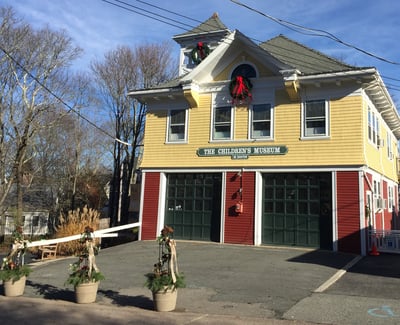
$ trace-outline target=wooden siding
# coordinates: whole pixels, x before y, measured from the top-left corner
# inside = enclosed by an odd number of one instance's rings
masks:
[[[197,157],[197,148],[204,147],[253,146],[284,145],[288,147],[288,153],[284,155],[272,156],[250,156],[247,160],[240,160],[240,165],[286,167],[298,166],[364,165],[364,161],[361,99],[356,96],[330,101],[330,115],[331,135],[328,139],[301,140],[301,104],[290,102],[284,90],[276,92],[275,119],[275,139],[267,141],[247,141],[248,123],[248,110],[243,108],[236,108],[235,135],[235,141],[228,141],[210,142],[211,110],[211,94],[202,94],[199,107],[189,109],[189,122],[188,143],[166,144],[165,139],[167,123],[166,118],[167,112],[148,112],[147,117],[143,159],[141,167],[145,168],[170,167],[236,167],[239,163],[229,156],[221,157]]]
[[[235,115],[234,138],[240,140],[247,140],[248,138],[248,131],[249,115],[248,108],[246,107],[240,106],[242,107],[236,107],[235,110]]]
[[[364,133],[365,134],[364,141],[366,164],[372,169],[384,175],[392,180],[396,182],[398,181],[397,172],[396,159],[398,150],[397,147],[397,143],[392,139],[392,143],[387,143],[388,128],[383,122],[383,120],[379,120],[379,128],[380,132],[379,137],[384,140],[384,144],[382,148],[378,148],[376,144],[372,143],[368,138],[368,104],[366,99],[364,98],[363,104],[364,128],[365,128]],[[394,155],[393,159],[389,159],[387,151],[388,151],[388,146],[391,146]]]
[[[227,177],[226,188],[226,198],[224,240],[225,243],[245,244],[252,245],[254,244],[254,207],[255,203],[254,199],[255,195],[255,172],[242,172],[241,177],[235,172],[230,172],[225,176]],[[235,213],[235,205],[241,198],[243,205],[243,213],[239,214]],[[242,185],[242,198],[238,191]]]
[[[144,180],[145,180],[144,190],[142,218],[141,236],[141,240],[151,240],[156,238],[157,234],[158,209],[158,205],[160,180],[160,174],[153,172],[146,172]]]
[[[245,52],[243,52],[236,56],[234,60],[221,71],[214,79],[216,81],[230,80],[232,71],[239,65],[245,63],[251,62],[255,66],[258,73],[258,78],[266,77],[270,77],[274,75],[272,71],[265,66],[260,63],[259,60]]]
[[[359,193],[359,176],[358,172],[338,172],[336,181],[337,183],[337,216],[338,238],[338,250],[342,252],[346,252],[359,254],[361,253],[360,240],[360,213],[359,204],[360,200]]]

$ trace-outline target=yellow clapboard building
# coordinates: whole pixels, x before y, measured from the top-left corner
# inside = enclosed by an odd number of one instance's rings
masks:
[[[175,238],[252,245],[285,245],[318,248],[362,254],[367,252],[368,229],[398,229],[398,195],[397,142],[400,137],[400,119],[395,106],[377,70],[373,67],[354,67],[329,57],[282,35],[277,36],[258,45],[237,30],[230,31],[215,14],[191,31],[172,37],[181,46],[179,77],[159,86],[131,91],[130,96],[147,105],[143,155],[141,166],[142,174],[140,219],[141,223],[140,239],[154,239],[166,223],[175,229]]]

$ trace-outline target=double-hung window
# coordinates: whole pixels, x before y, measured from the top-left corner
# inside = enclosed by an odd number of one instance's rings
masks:
[[[388,188],[388,208],[389,212],[392,212],[394,205],[394,191],[393,186],[389,185]]]
[[[370,141],[371,142],[375,145],[379,145],[379,136],[380,132],[378,114],[370,107],[368,107],[368,137]]]
[[[270,104],[257,104],[252,106],[251,117],[251,139],[266,138],[272,138],[272,130],[273,112],[272,108]]]
[[[212,140],[230,140],[232,137],[232,106],[222,106],[220,107],[215,107],[214,111],[213,126],[213,131]]]
[[[183,142],[187,141],[187,109],[176,109],[174,110],[170,110],[168,116],[168,129],[167,142]]]
[[[329,136],[329,107],[327,101],[323,100],[314,100],[310,101],[305,101],[303,104],[303,129],[302,136],[306,138],[311,137],[322,137]]]

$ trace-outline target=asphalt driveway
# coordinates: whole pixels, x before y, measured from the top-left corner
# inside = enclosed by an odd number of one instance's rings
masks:
[[[185,314],[192,313],[202,315],[224,315],[232,317],[250,317],[267,320],[281,319],[330,324],[380,324],[396,324],[400,319],[400,309],[393,303],[400,298],[399,290],[400,280],[399,272],[394,269],[400,265],[400,256],[384,254],[376,257],[369,256],[362,258],[356,255],[316,250],[299,249],[280,247],[225,245],[212,243],[177,241],[179,271],[186,276],[187,288],[179,291],[176,313]],[[103,249],[97,257],[96,263],[107,278],[100,284],[96,307],[132,307],[149,313],[153,308],[151,294],[143,285],[145,280],[144,274],[151,271],[158,258],[158,247],[155,241],[140,241]],[[73,288],[65,286],[69,266],[76,258],[65,258],[52,261],[34,263],[34,272],[30,275],[25,292],[24,297],[37,298],[41,301],[74,301]],[[344,270],[354,261],[358,262],[346,272]]]
[[[355,255],[318,251],[286,248],[241,246],[178,241],[177,246],[179,270],[186,275],[187,288],[179,291],[177,307],[181,311],[223,313],[271,318],[280,318],[283,314],[300,300],[308,296],[317,288],[353,259]],[[107,278],[100,285],[97,303],[101,304],[128,305],[146,309],[152,309],[151,293],[143,287],[144,281],[144,274],[151,271],[158,258],[158,245],[152,241],[130,243],[102,250],[95,261]],[[73,289],[64,285],[68,272],[68,266],[75,259],[67,258],[41,264],[37,263],[26,288],[25,296],[49,299],[61,299],[73,301]]]

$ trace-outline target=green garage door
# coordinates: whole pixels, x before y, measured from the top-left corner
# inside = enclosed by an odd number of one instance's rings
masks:
[[[332,198],[331,177],[331,173],[272,173],[263,175],[264,188],[263,207],[262,230],[262,243],[267,244],[286,245],[332,249],[332,217],[331,206]]]
[[[184,173],[180,174],[167,174],[167,198],[165,224],[174,227],[174,238],[179,239],[214,241],[219,242],[220,237],[221,203],[221,174],[207,173]]]

